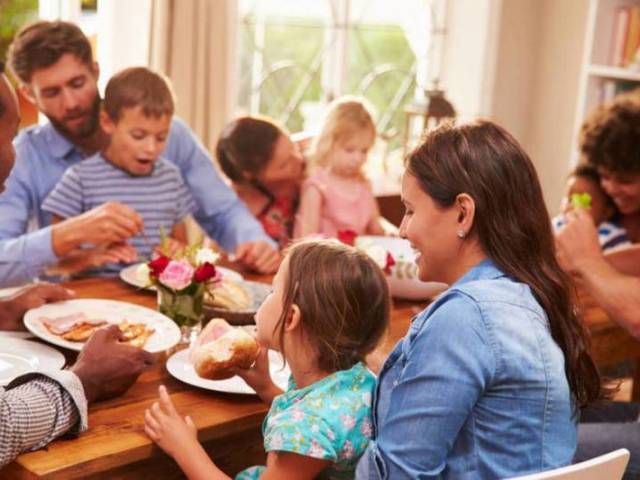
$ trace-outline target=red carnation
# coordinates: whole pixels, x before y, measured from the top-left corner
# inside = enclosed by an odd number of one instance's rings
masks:
[[[387,252],[386,263],[386,264],[383,270],[384,270],[385,274],[390,275],[391,273],[391,269],[396,263],[394,257],[390,254],[392,253]]]
[[[342,230],[338,230],[337,235],[338,240],[350,246],[354,246],[355,240],[358,235],[354,230],[348,229],[344,229]]]
[[[209,262],[205,262],[196,269],[194,273],[194,281],[201,283],[205,282],[212,278],[216,275],[216,269],[214,265]]]
[[[160,256],[148,262],[148,266],[150,270],[150,276],[155,278],[159,277],[161,273],[165,270],[170,261],[168,257],[164,256]]]

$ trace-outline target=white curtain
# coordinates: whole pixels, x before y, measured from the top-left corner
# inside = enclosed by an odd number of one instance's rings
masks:
[[[213,152],[219,133],[232,114],[235,96],[233,76],[235,72],[235,46],[237,5],[235,0],[152,0],[149,57],[150,67],[164,73],[172,80],[177,99],[177,115],[187,122],[209,151]]]

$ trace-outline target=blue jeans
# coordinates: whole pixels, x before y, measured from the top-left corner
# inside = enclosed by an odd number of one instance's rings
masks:
[[[578,430],[578,444],[574,462],[580,462],[612,451],[621,448],[627,448],[630,452],[630,459],[623,480],[640,480],[640,423],[638,419],[640,412],[640,403],[614,402],[601,406],[587,408],[582,414]]]

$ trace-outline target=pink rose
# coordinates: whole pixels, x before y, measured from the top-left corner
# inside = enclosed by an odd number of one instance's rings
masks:
[[[181,290],[189,286],[192,280],[194,272],[194,269],[188,262],[171,260],[159,276],[159,281],[164,285],[174,290]]]

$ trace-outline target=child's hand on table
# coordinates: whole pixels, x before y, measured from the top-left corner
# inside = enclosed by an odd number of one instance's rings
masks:
[[[165,387],[162,384],[159,388],[159,400],[155,402],[151,407],[145,411],[145,431],[150,438],[157,444],[168,454],[174,458],[182,452],[187,451],[199,445],[197,438],[197,430],[190,416],[181,417],[175,408]]]

